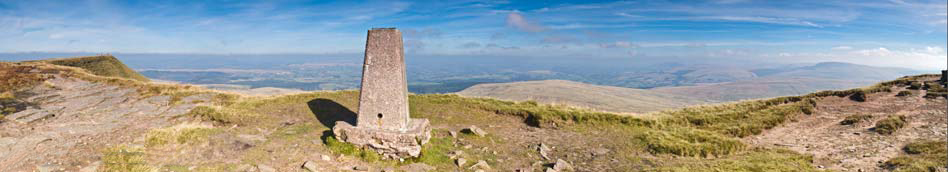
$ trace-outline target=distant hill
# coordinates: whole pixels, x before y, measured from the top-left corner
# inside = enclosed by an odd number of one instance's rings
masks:
[[[517,101],[534,100],[541,103],[558,104],[566,104],[600,110],[616,112],[630,112],[641,113],[676,108],[698,104],[709,103],[709,101],[691,98],[684,96],[640,89],[609,86],[603,86],[563,80],[545,80],[543,81],[534,81],[488,84],[479,84],[459,92],[457,94],[470,97],[486,97]]]
[[[149,81],[148,78],[133,70],[120,61],[112,55],[98,55],[96,56],[90,56],[71,58],[63,58],[44,60],[37,60],[40,62],[44,62],[58,65],[82,68],[96,75],[102,76],[126,78],[142,81]]]
[[[707,102],[722,102],[804,94],[824,90],[846,89],[860,87],[892,78],[923,73],[911,69],[869,66],[838,62],[825,62],[812,65],[798,65],[749,70],[736,67],[706,66],[675,66],[670,70],[649,74],[629,75],[629,78],[617,78],[617,80],[626,80],[631,83],[623,85],[638,85],[633,82],[642,82],[675,83],[669,85],[691,85],[681,86],[657,87],[648,90],[590,84],[567,81],[540,81],[514,82],[503,84],[481,84],[473,86],[458,93],[467,96],[480,96],[512,100],[535,100],[545,103],[563,103],[610,111],[639,112],[673,108],[691,104]]]
[[[902,68],[878,67],[838,62],[826,62],[808,66],[752,70],[757,74],[758,78],[749,79],[730,82],[689,86],[663,87],[651,89],[659,92],[682,95],[697,98],[725,101],[731,101],[803,94],[816,91],[852,88],[860,87],[892,78],[897,78],[902,76],[919,74],[923,72]]]

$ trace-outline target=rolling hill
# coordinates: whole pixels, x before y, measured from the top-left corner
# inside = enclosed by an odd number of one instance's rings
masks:
[[[142,81],[149,81],[149,79],[137,72],[127,66],[112,55],[99,55],[95,56],[90,56],[71,58],[65,58],[42,60],[37,61],[59,65],[77,67],[84,69],[96,75],[114,77],[127,78]]]
[[[158,84],[129,79],[94,75],[84,69],[39,62],[0,63],[0,92],[8,93],[0,97],[0,163],[0,171],[359,171],[510,171],[514,170],[537,171],[567,164],[575,171],[923,171],[942,168],[948,154],[943,140],[948,123],[944,117],[947,91],[933,82],[939,75],[925,75],[905,77],[857,89],[817,92],[804,95],[691,107],[651,113],[645,116],[631,116],[564,106],[463,97],[450,94],[417,94],[409,96],[411,117],[429,119],[432,139],[424,146],[420,157],[400,160],[383,159],[373,151],[337,141],[330,130],[336,122],[354,120],[359,95],[357,91],[326,91],[267,97],[251,96],[209,90],[188,85]],[[481,136],[458,131],[476,125],[488,134]]]
[[[606,111],[642,113],[677,108],[693,105],[709,103],[712,101],[690,98],[685,96],[640,89],[595,85],[578,82],[562,80],[545,80],[543,81],[532,81],[489,84],[479,84],[456,93],[456,94],[469,97],[487,97],[505,100],[522,101],[531,100],[548,104],[566,104],[572,106],[583,107]]]

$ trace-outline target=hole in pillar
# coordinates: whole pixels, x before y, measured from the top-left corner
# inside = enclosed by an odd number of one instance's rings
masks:
[[[380,119],[383,118],[383,114],[381,113],[380,113],[376,116]]]

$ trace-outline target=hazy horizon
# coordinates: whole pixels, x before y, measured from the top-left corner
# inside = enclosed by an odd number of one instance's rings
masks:
[[[408,57],[425,56],[468,56],[595,59],[611,60],[676,59],[685,62],[696,60],[716,62],[813,63],[833,61],[876,66],[899,67],[927,70],[945,69],[948,56],[945,50],[948,9],[946,0],[838,1],[786,1],[720,0],[699,2],[657,1],[582,1],[450,1],[337,1],[315,2],[292,1],[219,2],[168,1],[0,1],[0,53],[71,52],[193,54],[304,54],[333,55],[362,54],[366,30],[375,27],[397,27],[403,32]]]

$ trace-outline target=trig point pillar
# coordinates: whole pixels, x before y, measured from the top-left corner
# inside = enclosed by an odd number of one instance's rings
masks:
[[[401,158],[420,155],[421,145],[426,143],[430,137],[430,129],[427,119],[411,119],[409,115],[407,84],[403,43],[401,34],[396,28],[375,28],[368,31],[363,69],[363,75],[360,93],[360,101],[357,120],[355,126],[343,121],[338,121],[333,129],[335,135],[337,139],[367,148],[373,149],[388,158]]]

